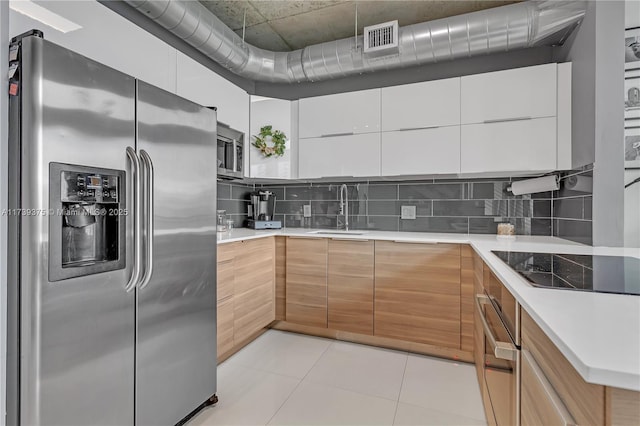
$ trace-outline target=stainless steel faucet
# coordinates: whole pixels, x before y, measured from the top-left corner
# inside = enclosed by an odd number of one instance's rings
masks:
[[[348,202],[349,204],[348,197],[348,189],[346,184],[342,184],[340,188],[340,210],[339,214],[344,216],[344,222],[345,230],[348,231],[349,229],[349,223]]]

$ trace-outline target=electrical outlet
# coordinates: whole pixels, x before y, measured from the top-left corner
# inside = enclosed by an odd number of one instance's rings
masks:
[[[405,205],[401,206],[401,219],[416,219],[416,206],[408,206]]]
[[[311,205],[309,204],[305,205],[303,205],[303,217],[305,217],[306,218],[311,217]]]

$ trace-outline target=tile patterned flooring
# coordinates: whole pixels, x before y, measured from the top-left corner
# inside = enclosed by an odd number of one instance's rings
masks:
[[[425,356],[279,331],[271,329],[218,367],[218,394],[220,401],[216,406],[205,409],[189,422],[188,426],[258,425],[486,425],[485,418],[474,366]]]

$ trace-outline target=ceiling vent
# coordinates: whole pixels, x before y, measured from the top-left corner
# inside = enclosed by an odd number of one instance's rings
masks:
[[[363,35],[364,41],[364,52],[367,53],[385,53],[384,54],[396,52],[398,51],[398,20],[383,23],[365,27]]]

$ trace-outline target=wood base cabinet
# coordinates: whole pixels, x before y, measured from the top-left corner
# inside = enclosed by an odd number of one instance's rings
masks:
[[[350,240],[330,239],[328,243],[328,328],[336,330],[373,335],[374,307],[374,242],[366,240]]]
[[[276,320],[286,320],[286,243],[287,237],[276,237],[275,239],[276,249],[275,247],[276,253],[276,281],[275,285],[276,291]]]
[[[229,354],[233,352],[234,346],[234,301],[232,297],[217,302],[217,347],[218,359],[219,361]]]
[[[235,276],[234,269],[235,243],[230,243],[218,246],[217,253],[217,356],[219,361],[229,354],[233,350],[234,344],[234,337],[233,333],[234,317],[233,300]]]
[[[605,396],[606,400],[606,410],[607,416],[605,425],[624,426],[640,425],[640,392],[617,388],[607,387]]]
[[[286,320],[293,323],[326,328],[328,323],[327,302],[327,266],[328,240],[319,238],[311,238],[289,237],[286,243]]]
[[[234,341],[239,344],[275,320],[275,237],[240,241],[242,242],[236,249],[234,264],[235,273],[234,288]]]
[[[547,424],[605,425],[605,386],[586,383],[579,374],[529,315],[522,309],[522,364],[521,387],[521,422],[523,426]]]
[[[473,257],[474,251],[470,246],[464,245],[461,248],[461,273],[460,278],[461,282],[460,293],[461,330],[460,349],[469,352],[474,352],[474,278]]]
[[[217,275],[218,279],[217,286],[218,299],[217,304],[217,353],[218,361],[224,360],[251,340],[262,330],[275,320],[275,239],[272,237],[218,245]]]
[[[460,349],[461,316],[460,311],[460,246],[453,244],[417,244],[398,242],[376,241],[375,248],[375,286],[374,335],[456,349]]]

